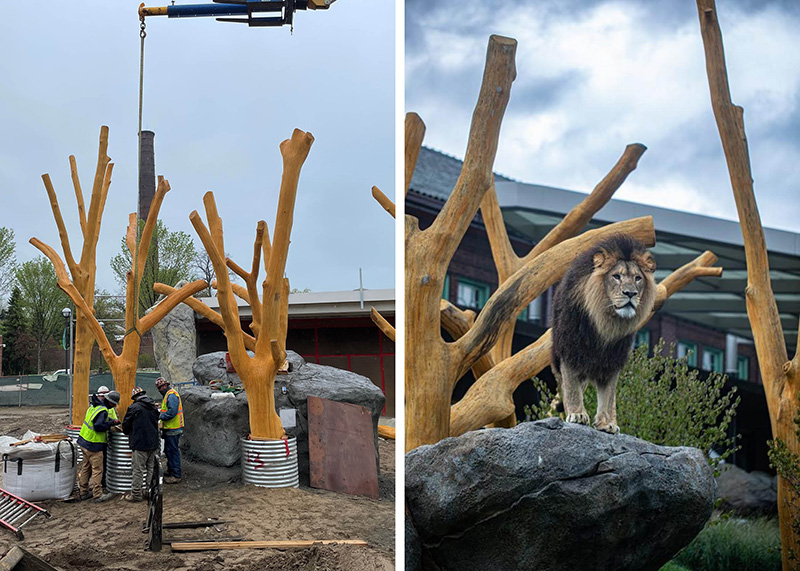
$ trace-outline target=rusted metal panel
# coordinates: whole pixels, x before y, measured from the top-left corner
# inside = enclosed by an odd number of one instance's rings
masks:
[[[310,483],[312,487],[320,488],[343,493],[379,498],[377,470],[372,420],[369,410],[364,407],[347,403],[341,403],[312,396],[308,396],[308,409],[310,472]]]

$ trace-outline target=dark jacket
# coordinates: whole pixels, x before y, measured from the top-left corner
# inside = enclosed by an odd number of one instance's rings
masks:
[[[159,448],[160,444],[158,425],[160,411],[157,404],[149,397],[145,396],[137,399],[130,405],[122,422],[123,433],[129,436],[129,445],[132,450],[150,451]]]

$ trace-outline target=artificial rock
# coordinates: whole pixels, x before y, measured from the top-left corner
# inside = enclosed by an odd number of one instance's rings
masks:
[[[192,380],[193,375],[193,363],[196,357],[196,333],[194,311],[185,304],[179,304],[152,328],[153,343],[156,366],[166,380],[173,384]],[[175,285],[176,290],[188,282],[182,281]],[[150,314],[155,305],[146,312]],[[159,302],[165,297],[161,296]]]
[[[478,430],[406,453],[406,503],[423,548],[423,561],[431,560],[442,569],[503,570],[572,570],[576,569],[657,570],[695,537],[710,517],[715,495],[715,483],[711,469],[699,449],[662,447],[625,435],[612,435],[553,418],[541,421],[524,423],[513,429]]]
[[[299,472],[308,478],[308,418],[307,397],[311,395],[339,402],[350,403],[366,407],[372,415],[374,440],[377,460],[377,424],[385,399],[381,390],[366,377],[348,371],[306,362],[294,352],[287,350],[287,358],[290,363],[290,373],[276,376],[275,391],[276,410],[284,409],[284,415],[294,419],[294,427],[284,423],[285,432],[297,438]],[[246,392],[242,392],[235,396],[228,396],[204,386],[193,386],[183,390],[182,395],[186,426],[181,441],[182,447],[189,458],[217,466],[232,466],[240,462],[241,452],[240,440],[249,434],[249,412]]]

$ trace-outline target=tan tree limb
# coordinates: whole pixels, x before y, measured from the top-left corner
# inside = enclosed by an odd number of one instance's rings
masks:
[[[471,328],[474,323],[476,313],[471,310],[462,310],[457,307],[447,300],[443,299],[440,302],[441,324],[442,326],[454,340],[458,340]],[[486,353],[475,362],[472,366],[472,370],[473,374],[476,379],[496,365],[491,353]]]
[[[45,173],[42,178],[50,203],[51,209],[55,220],[67,265],[71,271],[76,271],[78,266],[71,251],[70,243],[68,234],[60,209],[57,197],[49,175]]]
[[[194,311],[207,319],[219,327],[224,330],[224,322],[222,316],[197,298],[189,297],[182,301]],[[162,295],[167,295],[177,290],[170,285],[159,283],[154,283],[154,291]],[[243,338],[244,344],[247,350],[254,350],[255,346],[255,338],[243,331]]]
[[[57,277],[57,282],[59,286],[70,298],[74,302],[76,306],[87,318],[90,326],[96,338],[101,351],[109,364],[117,357],[114,353],[108,340],[94,315],[94,311],[86,302],[78,290],[70,279],[63,262],[53,248],[34,237],[29,240],[31,244],[42,252],[52,263]]]
[[[288,300],[290,292],[290,283],[288,278],[284,278],[282,285],[281,296],[281,301],[279,309],[279,326],[278,339],[281,349],[284,353],[284,358],[285,360],[286,340],[288,332]],[[276,363],[279,368],[282,364],[282,361]]]
[[[235,354],[237,360],[244,360],[246,356],[243,337],[233,332],[241,331],[238,308],[233,298],[224,255],[220,253],[217,242],[206,227],[196,210],[190,214],[190,220],[206,250],[212,262],[217,278],[217,295],[220,305],[220,313],[223,319],[223,330],[225,331],[232,360]],[[204,196],[203,200],[210,226],[216,227],[220,235],[218,240],[222,241],[221,230],[221,221],[217,222],[218,216],[213,193],[207,192]],[[220,244],[222,251],[224,253],[224,244]],[[239,363],[234,363],[235,367],[239,368]]]
[[[536,375],[550,364],[552,343],[551,331],[549,328],[541,337],[521,351],[499,363],[492,369],[481,376],[460,401],[452,406],[450,432],[453,437],[486,425],[503,420],[514,413],[513,393],[521,383]],[[646,324],[667,298],[681,289],[697,277],[712,276],[719,277],[722,273],[722,268],[709,266],[716,263],[717,257],[712,252],[706,251],[695,259],[673,272],[658,284],[656,305],[639,326]]]
[[[92,188],[89,211],[87,218],[87,228],[88,232],[84,238],[83,250],[81,258],[83,260],[94,259],[91,256],[92,248],[97,242],[99,234],[100,222],[102,214],[102,206],[105,202],[105,198],[102,196],[107,167],[111,159],[107,155],[109,128],[102,125],[99,140],[98,156],[95,175]]]
[[[748,316],[752,327],[757,354],[773,423],[773,435],[775,430],[774,420],[778,403],[782,394],[786,378],[783,372],[783,366],[788,359],[782,327],[769,276],[769,266],[766,244],[753,190],[751,170],[744,125],[742,108],[733,104],[731,100],[721,33],[714,0],[697,0],[713,111],[717,124],[726,160],[743,235],[748,277],[748,285],[745,291]]]
[[[795,432],[794,420],[798,413],[797,393],[800,388],[800,375],[789,358],[779,313],[770,278],[767,248],[755,198],[742,108],[733,104],[731,100],[722,37],[714,0],[697,0],[697,4],[712,106],[726,160],[743,237],[748,280],[745,292],[746,305],[769,412],[773,437],[784,441],[788,449],[795,454],[800,454],[800,442]],[[789,482],[779,474],[778,483],[778,510],[781,533],[782,563],[784,571],[794,568],[795,549],[800,543],[800,534],[793,524],[789,499],[796,496]]]
[[[395,328],[372,306],[370,313],[371,319],[376,325],[391,341],[395,342]]]
[[[470,330],[451,345],[461,363],[460,371],[456,378],[460,378],[472,364],[493,346],[502,325],[516,318],[519,312],[548,287],[561,278],[577,253],[587,249],[592,243],[614,234],[630,234],[648,247],[655,244],[655,236],[652,216],[647,216],[613,224],[587,232],[555,245],[527,263],[504,282],[489,299]]]
[[[88,231],[83,194],[77,169],[76,159],[75,159],[74,155],[70,155],[69,158],[71,177],[78,207],[79,221],[83,237],[85,239]]]
[[[395,204],[376,186],[372,186],[372,195],[375,200],[394,218],[396,218],[395,209]]]
[[[175,291],[168,294],[166,298],[162,300],[147,314],[139,320],[138,329],[142,334],[147,332],[173,309],[179,304],[208,286],[205,280],[200,279],[184,285]]]
[[[405,193],[408,193],[418,157],[424,137],[425,131],[425,125],[421,118],[415,113],[411,112],[406,114],[405,121]]]
[[[440,264],[451,259],[493,179],[493,168],[503,116],[509,100],[512,83],[516,77],[515,56],[517,41],[510,38],[492,35],[489,41],[483,78],[477,104],[474,109],[467,148],[461,171],[449,198],[442,208],[429,228],[422,232],[429,240],[431,258]]]
[[[165,196],[170,189],[169,182],[159,175],[157,188],[151,203],[146,222],[142,231],[138,246],[137,252],[138,268],[135,277],[137,294],[139,289],[144,269],[148,256],[153,234],[156,228],[158,215]]]

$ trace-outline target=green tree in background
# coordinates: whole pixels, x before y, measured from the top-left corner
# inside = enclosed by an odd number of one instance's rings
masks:
[[[784,440],[776,439],[768,442],[769,450],[768,454],[772,468],[777,470],[778,474],[788,482],[791,490],[787,497],[781,499],[788,504],[791,517],[791,524],[797,534],[800,535],[800,457],[791,451]],[[790,560],[796,562],[800,561],[800,544],[787,546]],[[800,439],[800,413],[793,419],[796,433]],[[796,397],[800,400],[800,392]]]
[[[43,255],[33,260],[24,263],[17,268],[16,279],[22,294],[22,306],[24,310],[29,332],[34,341],[36,357],[36,372],[40,373],[42,369],[42,352],[47,342],[51,339],[58,338],[63,331],[64,323],[62,308],[72,305],[66,294],[58,286],[55,271],[51,263]]]
[[[16,263],[14,231],[5,227],[0,227],[0,307],[3,307],[3,301],[10,292],[14,284]]]
[[[2,314],[2,323],[0,323],[0,331],[3,337],[3,343],[7,346],[3,349],[2,364],[3,375],[22,374],[30,374],[30,356],[33,342],[27,332],[27,326],[22,301],[22,293],[19,287],[14,287],[9,300],[7,309]]]
[[[197,253],[194,243],[190,235],[181,231],[170,231],[163,222],[159,219],[155,228],[148,257],[142,275],[139,296],[139,316],[145,315],[146,310],[153,306],[158,298],[158,294],[153,291],[153,284],[158,282],[174,286],[179,280],[190,280],[193,273],[192,269]],[[111,267],[119,283],[124,287],[126,283],[126,273],[132,269],[132,259],[131,254],[123,238],[121,242],[121,253],[113,257],[111,261]],[[139,221],[139,227],[140,233],[144,226],[144,221]]]

